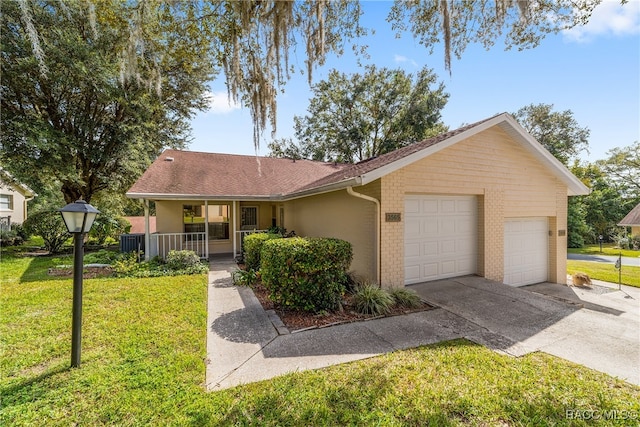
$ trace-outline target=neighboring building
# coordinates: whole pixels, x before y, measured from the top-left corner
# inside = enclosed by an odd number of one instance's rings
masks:
[[[131,225],[129,232],[131,234],[140,234],[145,233],[145,217],[141,216],[125,216],[124,219],[128,221]],[[156,216],[149,216],[149,223],[150,233],[156,233]]]
[[[8,172],[0,168],[0,227],[4,229],[9,228],[12,223],[22,224],[27,217],[27,202],[33,199],[37,195],[29,187],[16,181]]]
[[[636,205],[617,225],[622,226],[631,227],[631,236],[640,236],[640,204]]]
[[[176,246],[194,248],[204,257],[217,253],[238,253],[243,233],[278,225],[303,236],[337,237],[351,242],[354,250],[353,270],[358,274],[388,287],[471,274],[475,274],[516,286],[546,281],[566,284],[567,196],[588,194],[588,188],[546,150],[508,114],[502,114],[353,165],[262,157],[166,150],[148,169],[127,193],[128,197],[156,202],[157,233],[147,236],[149,252],[146,256],[162,255]]]

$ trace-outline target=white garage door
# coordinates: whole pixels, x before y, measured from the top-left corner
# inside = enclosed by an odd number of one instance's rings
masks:
[[[435,196],[411,195],[405,197],[405,237],[404,242],[405,284],[409,284],[476,273],[477,253],[477,202],[475,196]]]
[[[511,218],[505,220],[504,239],[504,283],[514,286],[520,286],[547,281],[548,277],[548,223],[547,218]]]

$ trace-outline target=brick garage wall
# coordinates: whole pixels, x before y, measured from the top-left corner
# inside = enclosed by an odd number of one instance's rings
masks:
[[[396,212],[401,213],[404,220],[404,198],[406,194],[474,195],[478,197],[478,274],[493,280],[502,281],[504,277],[504,218],[547,217],[555,229],[554,233],[558,239],[550,239],[549,280],[564,283],[563,275],[566,270],[566,236],[558,237],[558,230],[566,230],[567,188],[555,177],[550,175],[548,169],[530,153],[511,139],[500,127],[494,127],[404,167],[381,178],[381,245],[382,285],[386,287],[404,285],[404,221],[397,223],[385,223],[385,213]]]
[[[382,287],[400,287],[404,286],[404,221],[396,222],[385,222],[385,213],[401,213],[401,218],[404,218],[405,176],[403,168],[386,176],[381,179],[381,264],[382,268],[381,283]]]

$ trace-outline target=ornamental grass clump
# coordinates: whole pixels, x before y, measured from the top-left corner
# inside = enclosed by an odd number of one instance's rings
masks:
[[[389,313],[394,304],[394,299],[386,290],[382,289],[375,285],[370,284],[366,284],[357,289],[353,296],[353,303],[357,312],[363,314],[377,316]]]
[[[419,296],[415,291],[404,288],[392,288],[389,292],[394,301],[395,305],[408,309],[418,308],[422,306],[422,301]]]

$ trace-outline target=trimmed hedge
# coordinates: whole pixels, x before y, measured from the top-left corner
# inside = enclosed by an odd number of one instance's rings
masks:
[[[272,239],[280,239],[283,237],[279,234],[271,233],[254,233],[244,237],[243,245],[244,251],[244,261],[247,270],[257,270],[260,268],[261,252],[262,247],[265,242]]]
[[[350,243],[343,240],[330,238],[307,238],[295,237],[284,239],[277,239],[264,242],[261,255],[261,271],[263,283],[270,293],[270,298],[275,302],[283,306],[313,312],[338,309],[347,281],[347,271],[352,260],[352,248]]]

